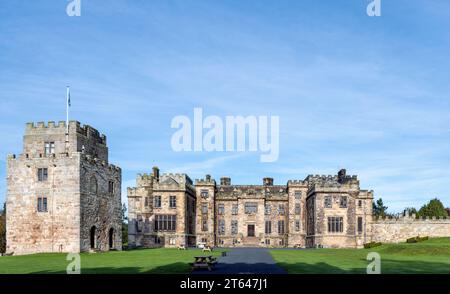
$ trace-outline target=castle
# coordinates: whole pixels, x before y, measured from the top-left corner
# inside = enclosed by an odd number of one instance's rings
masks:
[[[137,175],[137,187],[128,189],[129,229],[128,244],[138,247],[149,247],[162,246],[173,247],[182,245],[191,246],[205,245],[229,247],[233,246],[256,247],[346,247],[359,248],[371,240],[371,229],[373,192],[360,189],[357,177],[346,175],[346,170],[341,170],[336,176],[326,176],[310,175],[303,180],[292,180],[283,185],[274,185],[272,178],[264,178],[262,185],[232,185],[229,177],[220,178],[220,185],[209,175],[194,182],[185,174],[160,174],[159,169],[155,167],[152,174]]]
[[[402,242],[417,235],[435,237],[450,236],[450,219],[419,219],[407,216],[396,219],[373,220],[372,215],[373,191],[361,190],[359,181],[356,176],[349,176],[343,168],[337,175],[310,175],[302,180],[291,180],[283,185],[275,185],[272,178],[264,178],[261,185],[232,185],[230,177],[222,177],[218,183],[209,175],[193,182],[187,174],[162,174],[155,166],[151,174],[141,174],[137,176],[136,187],[127,189],[128,203],[128,240],[131,247],[159,247],[196,246],[204,245],[228,247],[240,246],[253,247],[336,247],[361,248],[363,244],[371,241],[390,242]],[[21,155],[9,155],[7,161],[7,200],[6,205],[7,253],[17,255],[44,252],[72,252],[122,250],[121,189],[121,169],[108,163],[108,150],[106,137],[93,128],[75,121],[68,122],[27,124],[23,141],[23,151]]]
[[[21,155],[9,155],[7,161],[7,253],[24,254],[43,252],[77,252],[93,250],[122,250],[121,217],[121,168],[108,164],[108,148],[106,142],[106,137],[90,126],[81,126],[79,122],[71,121],[68,125],[64,122],[49,122],[46,126],[43,122],[35,124],[27,123],[23,142],[23,151]]]

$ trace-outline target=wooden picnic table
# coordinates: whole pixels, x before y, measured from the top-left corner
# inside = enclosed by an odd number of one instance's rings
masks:
[[[191,263],[190,264],[192,268],[192,270],[199,269],[205,269],[206,267],[210,272],[217,263],[217,259],[212,256],[194,256],[195,262]]]

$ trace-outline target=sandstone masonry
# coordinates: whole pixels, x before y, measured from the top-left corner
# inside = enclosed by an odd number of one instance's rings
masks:
[[[263,178],[263,185],[231,185],[231,178],[223,177],[218,184],[209,174],[204,179],[196,180],[194,185],[186,174],[164,174],[160,176],[158,168],[154,168],[152,174],[137,175],[137,187],[128,189],[129,227],[129,245],[139,247],[145,247],[191,245],[273,247],[360,247],[372,239],[372,211],[373,191],[361,190],[356,176],[347,176],[344,169],[334,176],[309,176],[304,180],[293,180],[284,185],[273,185],[273,178]]]
[[[92,250],[103,251],[113,249],[121,250],[121,168],[108,164],[108,149],[106,143],[106,137],[90,126],[81,126],[79,122],[71,121],[67,129],[66,122],[27,124],[23,141],[23,152],[20,156],[8,155],[7,167],[7,253],[24,254],[43,252],[78,252]]]

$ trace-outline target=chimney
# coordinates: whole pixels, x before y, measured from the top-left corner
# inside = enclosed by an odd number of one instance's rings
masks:
[[[346,169],[341,169],[338,173],[338,181],[339,183],[343,183],[346,177]]]
[[[153,168],[153,176],[158,182],[159,180],[159,168],[155,166]]]
[[[230,186],[231,184],[231,178],[227,177],[222,177],[221,180],[221,185],[224,186]]]
[[[205,177],[206,181],[209,182],[211,181],[211,175],[207,174]]]
[[[263,178],[263,185],[266,186],[273,186],[273,178],[271,178],[265,177],[267,178]]]

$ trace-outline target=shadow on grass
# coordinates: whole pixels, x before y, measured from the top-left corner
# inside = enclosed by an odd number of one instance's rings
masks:
[[[446,263],[431,262],[425,261],[399,260],[385,259],[381,259],[381,274],[446,274],[450,273],[450,264]],[[313,264],[309,263],[288,263],[284,262],[276,263],[281,267],[286,269],[289,274],[366,274],[367,270],[368,261],[364,260],[365,264],[364,266],[349,268],[344,268],[323,262]]]
[[[139,267],[109,267],[87,268],[83,269],[83,266],[81,269],[81,274],[186,274],[190,272],[190,266],[186,263],[179,262],[156,267],[151,269],[147,269]],[[62,271],[43,271],[35,272],[32,274],[66,274],[66,270]]]

